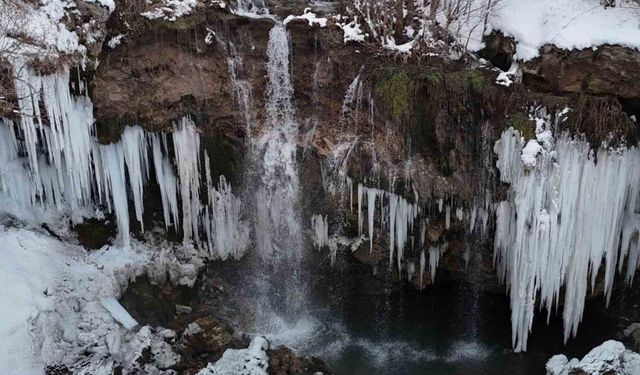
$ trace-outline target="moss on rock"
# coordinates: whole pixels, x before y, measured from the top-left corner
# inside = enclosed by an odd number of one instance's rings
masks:
[[[375,85],[376,96],[380,99],[385,107],[390,109],[390,113],[394,120],[400,121],[403,115],[407,113],[410,107],[410,101],[413,89],[413,85],[408,75],[403,71],[389,71],[390,74],[385,77]]]
[[[516,130],[518,130],[521,136],[527,141],[535,138],[535,124],[527,115],[522,112],[516,112],[512,114],[507,116],[505,120],[505,127],[507,128],[512,127]]]

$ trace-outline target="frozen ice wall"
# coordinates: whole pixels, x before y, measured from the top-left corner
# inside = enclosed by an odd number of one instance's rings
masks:
[[[0,193],[4,194],[23,207],[37,206],[68,212],[75,222],[101,206],[114,213],[118,224],[119,240],[128,247],[130,241],[130,226],[129,205],[132,200],[134,216],[143,231],[144,186],[153,176],[159,185],[165,227],[183,232],[185,241],[194,240],[204,246],[212,257],[241,256],[248,244],[248,228],[239,216],[239,199],[234,196],[229,185],[223,177],[216,186],[212,180],[208,156],[204,155],[205,163],[201,165],[200,139],[195,124],[185,117],[175,125],[169,141],[169,134],[149,133],[138,127],[126,127],[118,143],[102,145],[96,141],[91,101],[85,96],[73,97],[69,90],[69,73],[66,68],[53,75],[42,76],[26,68],[17,69],[16,86],[20,116],[18,121],[0,118]],[[206,174],[206,196],[203,200],[199,195],[201,181]]]
[[[603,265],[605,295],[609,300],[615,273],[621,271],[627,258],[626,278],[630,281],[638,267],[640,250],[638,235],[640,228],[640,151],[636,148],[607,149],[603,148],[593,151],[588,143],[563,133],[556,141],[549,132],[539,128],[537,139],[529,141],[540,147],[525,146],[524,140],[517,131],[511,129],[504,131],[494,149],[499,158],[497,164],[502,181],[511,185],[507,199],[497,206],[494,257],[499,278],[509,287],[512,315],[512,338],[515,351],[526,351],[528,335],[530,331],[537,298],[550,314],[559,302],[561,287],[565,288],[563,310],[565,340],[576,333],[582,317],[588,287],[594,288],[596,277]]]

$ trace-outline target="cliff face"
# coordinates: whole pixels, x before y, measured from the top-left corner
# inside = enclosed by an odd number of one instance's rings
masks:
[[[351,228],[358,228],[357,218],[349,212],[349,204],[322,192],[322,167],[337,165],[357,182],[393,191],[413,201],[417,198],[429,212],[427,244],[448,244],[439,267],[447,275],[464,278],[469,258],[468,220],[452,220],[457,206],[469,210],[487,199],[503,199],[507,188],[498,182],[493,145],[504,129],[514,127],[527,139],[534,138],[536,126],[529,116],[532,109],[543,105],[552,114],[566,107],[573,109],[563,123],[564,129],[586,136],[595,146],[604,140],[616,142],[624,139],[633,144],[639,129],[629,117],[639,94],[634,80],[627,79],[637,68],[638,52],[611,45],[595,51],[563,52],[550,47],[543,50],[541,57],[523,65],[524,80],[507,87],[494,84],[498,73],[489,65],[474,66],[435,57],[405,62],[370,45],[344,44],[339,27],[310,27],[306,21],[295,20],[289,24],[295,108],[302,135],[299,144],[303,165],[301,171],[304,185],[319,197],[305,204],[305,210],[344,218]],[[223,9],[207,8],[173,22],[128,17],[126,27],[117,12],[109,24],[109,36],[129,31],[123,43],[113,49],[105,46],[100,55],[101,62],[91,80],[91,95],[100,141],[114,142],[125,125],[139,124],[149,130],[171,130],[172,122],[187,114],[196,121],[212,161],[214,173],[238,181],[247,145],[247,131],[259,132],[264,119],[266,76],[266,45],[272,20],[239,18]],[[508,39],[493,35],[482,54],[498,66],[510,64],[515,49]],[[352,255],[369,266],[382,266],[388,262],[386,233],[370,254],[366,243]],[[496,289],[491,262],[490,230],[473,236],[482,240],[484,288]],[[239,103],[234,79],[249,83],[252,124],[246,125],[246,111]],[[232,78],[230,59],[242,62],[242,69]],[[410,251],[407,257],[420,258]],[[400,278],[398,274],[380,277]]]

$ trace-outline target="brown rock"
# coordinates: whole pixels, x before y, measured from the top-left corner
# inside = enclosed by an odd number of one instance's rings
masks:
[[[428,224],[427,229],[427,237],[430,242],[434,243],[438,242],[438,241],[444,232],[445,230],[445,224],[443,220],[433,220]]]
[[[267,350],[267,354],[269,358],[269,366],[267,370],[270,375],[310,375],[318,373],[329,374],[330,372],[325,364],[320,360],[314,357],[310,358],[298,356],[293,353],[292,350],[283,346],[277,347],[279,348]]]
[[[539,57],[523,65],[524,79],[525,83],[537,89],[545,91],[576,93],[585,93],[599,95],[610,95],[625,98],[640,98],[640,82],[636,79],[640,74],[640,52],[620,46],[606,45],[594,50],[592,49],[565,51],[552,46],[544,46]]]

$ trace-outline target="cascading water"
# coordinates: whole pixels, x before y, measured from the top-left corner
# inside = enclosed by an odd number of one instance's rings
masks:
[[[266,113],[267,117],[265,125],[256,143],[256,150],[262,154],[262,166],[261,185],[256,194],[257,210],[257,223],[256,234],[258,251],[264,259],[275,257],[301,258],[301,229],[297,210],[299,185],[298,172],[296,166],[296,152],[298,140],[298,128],[292,102],[293,88],[289,71],[289,43],[286,29],[281,25],[276,25],[271,29],[268,47],[268,62],[267,67],[268,77]]]
[[[266,119],[262,126],[251,126],[250,145],[251,154],[248,158],[245,179],[245,201],[253,203],[251,215],[254,219],[254,250],[247,282],[255,284],[253,298],[258,306],[251,330],[262,335],[277,335],[297,320],[306,301],[305,283],[301,276],[303,253],[302,228],[300,224],[299,201],[299,181],[296,158],[299,132],[292,101],[293,89],[289,68],[289,45],[288,34],[284,25],[277,23],[270,32],[268,46],[266,102]],[[251,111],[250,107],[244,105],[244,111]],[[249,113],[244,118],[252,118]],[[238,65],[231,63],[230,68]]]

